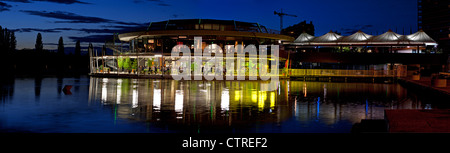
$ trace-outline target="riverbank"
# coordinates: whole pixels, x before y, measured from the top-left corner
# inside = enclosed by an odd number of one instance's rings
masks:
[[[445,87],[436,87],[432,86],[431,78],[429,77],[421,77],[420,80],[414,80],[406,78],[402,78],[398,79],[398,82],[402,85],[413,90],[417,90],[423,92],[430,93],[443,96],[449,98],[450,98],[450,81],[447,81],[447,86]]]
[[[435,109],[429,110],[423,109],[425,110],[385,110],[385,119],[387,123],[388,127],[388,131],[391,133],[401,133],[405,132],[410,133],[450,133],[450,109]]]

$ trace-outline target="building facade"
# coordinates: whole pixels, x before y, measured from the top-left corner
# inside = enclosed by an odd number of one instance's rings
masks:
[[[450,0],[418,0],[418,29],[421,29],[431,36],[434,40],[438,42],[439,46],[445,53],[450,53]]]
[[[306,33],[313,36],[315,35],[315,29],[313,24],[311,20],[308,24],[306,21],[306,20],[297,24],[290,26],[286,28],[281,31],[281,34],[290,36],[295,38],[296,37],[303,33]]]

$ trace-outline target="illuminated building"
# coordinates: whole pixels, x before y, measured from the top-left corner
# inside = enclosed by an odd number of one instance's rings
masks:
[[[203,42],[201,42],[203,53],[206,46],[219,47],[225,56],[226,45],[242,45],[246,46],[252,44],[258,47],[260,45],[276,45],[285,42],[289,42],[294,40],[294,38],[284,35],[270,33],[270,29],[268,29],[264,26],[257,23],[253,23],[230,20],[194,19],[186,19],[184,20],[170,20],[158,22],[151,22],[146,31],[141,31],[118,34],[117,37],[120,43],[106,43],[106,47],[114,51],[110,54],[102,53],[102,55],[95,54],[91,51],[91,74],[136,75],[142,76],[151,75],[166,75],[190,70],[180,70],[172,69],[173,67],[186,66],[179,62],[179,58],[172,58],[171,53],[174,46],[179,45],[185,45],[191,49],[192,57],[192,61],[194,58],[194,37],[201,37]],[[202,65],[191,65],[191,69],[201,69],[203,73],[221,73],[214,67],[206,67],[207,61],[213,59],[202,57]],[[257,70],[260,65],[249,61],[249,55],[245,55],[245,66],[248,72]],[[280,46],[280,56],[284,56],[284,50]],[[216,54],[212,51],[211,54]]]
[[[199,48],[194,41],[196,37],[202,37],[201,48],[205,55],[205,47],[220,48],[219,52],[225,56],[227,50],[225,46],[229,45],[234,46],[241,45],[245,46],[252,45],[280,45],[279,55],[280,55],[279,68],[288,68],[279,71],[281,77],[290,77],[293,71],[289,69],[335,69],[358,70],[394,70],[385,73],[391,73],[403,72],[408,64],[430,64],[434,67],[441,67],[441,56],[436,54],[426,60],[421,54],[427,53],[435,54],[437,43],[425,32],[421,30],[409,35],[401,35],[390,30],[380,35],[374,36],[360,31],[348,36],[342,36],[331,31],[321,36],[314,36],[304,32],[296,38],[285,35],[271,33],[266,27],[257,23],[252,23],[229,20],[195,19],[187,19],[183,20],[171,20],[149,23],[147,30],[118,34],[117,39],[121,43],[106,43],[106,47],[114,51],[110,55],[103,51],[101,56],[91,51],[91,74],[103,76],[131,76],[165,78],[171,78],[171,74],[180,74],[187,71],[192,73],[200,71],[204,75],[223,75],[243,73],[247,76],[258,75],[257,70],[261,67],[268,67],[253,61],[261,56],[251,57],[246,53],[244,64],[245,69],[239,69],[243,64],[236,64],[233,73],[208,62],[214,58],[215,52],[207,52],[212,57],[201,57],[201,65],[192,63],[188,64],[182,62],[179,57],[171,57],[172,48],[177,45],[184,45],[191,50],[191,61],[195,61],[194,48]],[[390,53],[414,53],[419,56],[411,56],[392,54]],[[227,57],[221,56],[223,68]],[[301,54],[306,52],[320,53],[315,55]],[[365,53],[363,54],[339,54],[341,53]],[[235,56],[233,61],[239,61]],[[266,60],[272,60],[269,56]],[[401,60],[410,60],[405,62]]]

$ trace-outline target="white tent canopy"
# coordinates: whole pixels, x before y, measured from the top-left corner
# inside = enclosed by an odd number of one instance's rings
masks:
[[[303,33],[298,36],[300,37],[296,37],[298,38],[293,42],[297,43],[300,43],[312,41],[315,37],[311,35],[307,34],[309,33],[304,32]]]
[[[394,42],[401,41],[403,35],[398,34],[394,32],[391,30],[388,31],[380,35],[374,37],[369,41],[376,42]]]
[[[418,42],[422,42],[435,43],[435,41],[430,37],[422,30],[419,31],[413,34],[407,35],[406,38],[411,41]]]
[[[306,33],[302,33],[295,41],[290,44],[292,45],[317,46],[326,45],[336,46],[357,45],[390,45],[388,46],[397,45],[436,45],[436,42],[423,31],[421,30],[413,34],[407,35],[401,35],[396,33],[391,30],[377,36],[373,36],[365,33],[361,31],[359,31],[349,36],[342,36],[335,33],[331,31],[319,37],[315,37],[310,35]]]
[[[369,35],[361,31],[359,31],[349,36],[346,36],[344,37],[339,41],[344,42],[361,42],[369,40],[369,39],[374,36],[370,35]]]
[[[342,36],[335,33],[331,31],[326,34],[319,37],[317,37],[314,39],[312,40],[315,42],[335,42],[341,38]]]

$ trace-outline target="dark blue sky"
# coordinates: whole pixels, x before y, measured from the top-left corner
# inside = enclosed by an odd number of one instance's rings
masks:
[[[235,20],[251,22],[257,22],[271,29],[279,30],[279,17],[273,14],[274,10],[278,11],[282,8],[285,13],[294,14],[299,17],[285,17],[283,25],[286,27],[300,22],[304,20],[314,22],[316,36],[320,36],[331,30],[340,32],[344,35],[349,35],[358,30],[374,35],[383,33],[391,29],[403,35],[403,29],[408,35],[411,27],[413,32],[417,32],[417,0],[411,0],[280,0],[189,0],[58,0],[0,0],[0,25],[15,30],[18,43],[18,49],[27,48],[34,48],[36,36],[39,31],[43,36],[44,48],[55,49],[60,36],[63,36],[66,47],[74,46],[76,40],[80,39],[84,47],[89,41],[98,42],[108,35],[126,29],[131,30],[135,27],[147,26],[150,21],[161,21],[169,19],[187,19],[191,18]]]

